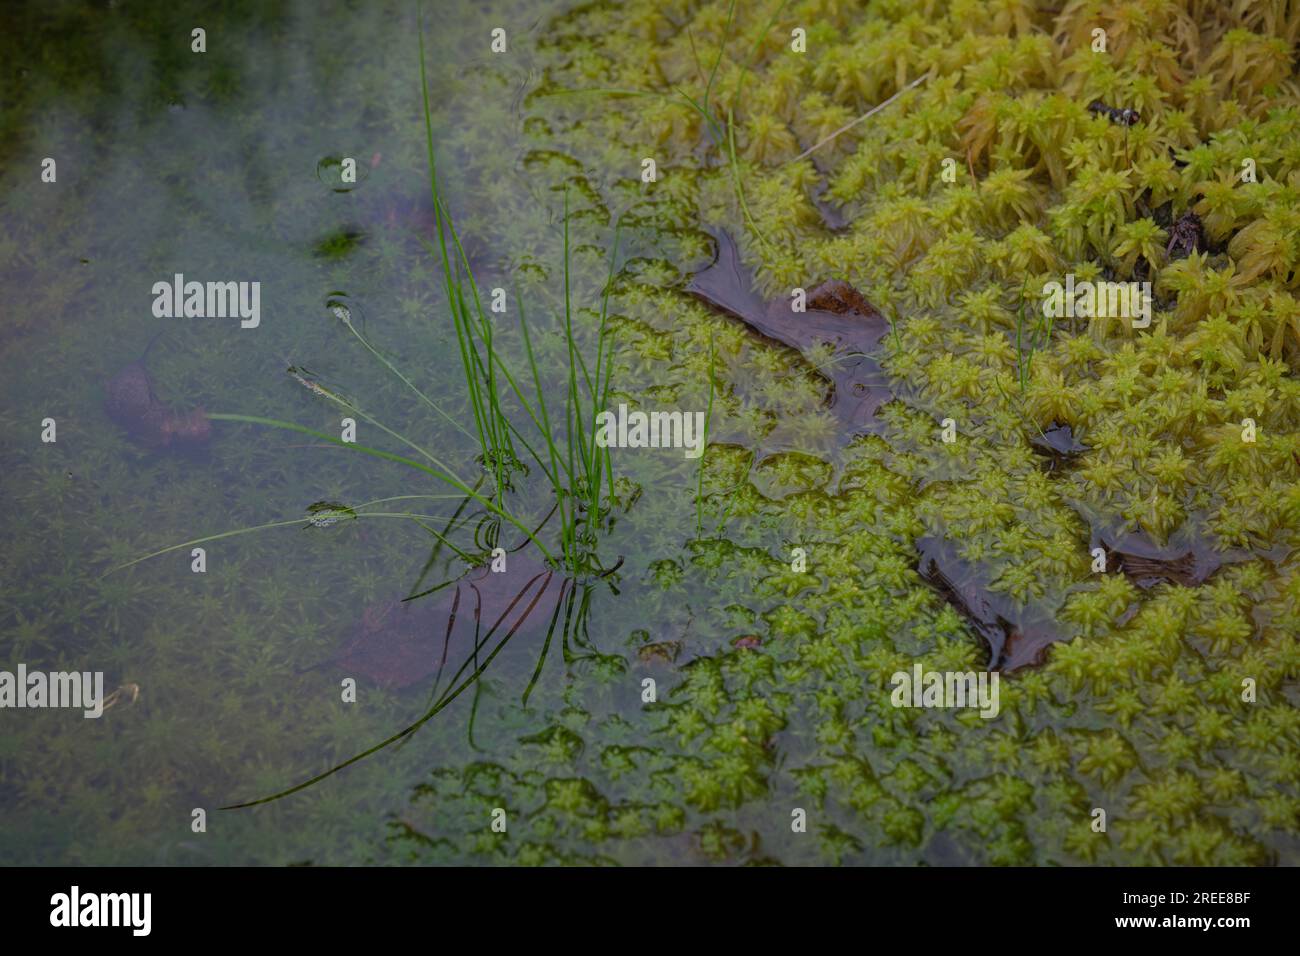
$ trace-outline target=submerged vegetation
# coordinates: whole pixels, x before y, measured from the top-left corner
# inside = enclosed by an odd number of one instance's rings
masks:
[[[8,498],[29,511],[0,572],[24,583],[3,613],[5,645],[31,662],[106,660],[110,685],[139,687],[81,741],[51,719],[0,738],[3,843],[22,859],[479,862],[1294,863],[1300,817],[1300,431],[1300,136],[1295,4],[1073,0],[1056,14],[1033,2],[595,2],[543,17],[508,7],[509,55],[477,57],[488,29],[471,7],[422,53],[405,4],[371,23],[363,49],[408,45],[412,70],[391,80],[391,55],[362,70],[380,94],[383,160],[335,218],[317,213],[321,194],[276,181],[311,227],[292,239],[308,266],[289,269],[299,302],[330,297],[330,323],[264,323],[275,358],[232,399],[221,342],[173,329],[152,353],[161,390],[218,408],[209,463],[128,448],[119,434],[76,425],[60,433],[59,460],[24,451],[4,478]],[[423,700],[366,687],[358,707],[342,706],[328,662],[366,604],[434,592],[492,551],[531,540],[560,576],[581,580],[537,635],[465,645]],[[825,398],[844,356],[768,343],[686,292],[690,276],[708,267],[718,229],[734,237],[766,300],[835,278],[856,288],[891,324],[875,353],[894,396],[852,440]],[[1020,621],[1052,629],[1039,657],[1003,676],[1000,716],[891,707],[890,674],[988,667],[991,649],[976,626],[919,571],[922,542],[944,542],[949,571]],[[699,463],[597,447],[594,415],[614,402],[707,409],[707,448]],[[1045,319],[1037,291],[1069,272],[1082,281],[1149,279],[1157,296],[1149,329],[1115,318]],[[157,817],[184,834],[188,811],[321,778],[378,740],[383,757],[255,812],[224,814],[206,837],[157,840]],[[40,388],[23,373],[22,427],[50,404],[96,409],[95,389],[71,378]],[[74,235],[77,216],[33,210],[6,193],[16,244]],[[206,580],[139,555],[193,535],[214,545]],[[39,270],[33,310],[73,311],[83,292]],[[425,170],[430,201],[379,197],[389,169]],[[35,348],[34,369],[77,340],[71,324]],[[338,414],[358,419],[369,437],[339,453]],[[257,525],[276,514],[305,532],[199,532]],[[221,169],[164,170],[227,189]],[[91,836],[63,836],[68,815],[92,821]],[[209,203],[190,198],[194,220],[221,223]],[[103,249],[125,275],[136,251]],[[92,783],[68,784],[87,763],[104,768]],[[21,315],[13,326],[37,344],[37,322]],[[808,810],[808,833],[791,831],[792,809]],[[508,812],[508,834],[488,828],[495,808]],[[1093,102],[1140,117],[1116,123]],[[412,84],[422,59],[423,113]]]

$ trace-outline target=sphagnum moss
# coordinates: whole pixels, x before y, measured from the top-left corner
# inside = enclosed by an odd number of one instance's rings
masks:
[[[1027,3],[988,5],[955,0],[923,16],[903,2],[874,4],[868,13],[817,0],[788,6],[752,59],[772,10],[716,0],[668,18],[657,3],[591,4],[546,23],[544,46],[580,48],[547,74],[556,87],[644,87],[652,56],[665,86],[652,108],[623,110],[570,97],[528,99],[529,145],[579,162],[530,166],[542,189],[566,184],[596,220],[632,199],[636,214],[684,226],[727,224],[770,295],[838,273],[898,320],[883,357],[901,400],[884,411],[885,432],[850,444],[812,498],[774,499],[754,486],[769,471],[794,484],[807,479],[789,452],[826,457],[779,422],[822,398],[799,361],[744,338],[718,339],[718,391],[711,431],[737,449],[717,492],[745,482],[725,533],[730,550],[679,555],[698,520],[691,494],[656,502],[651,477],[692,489],[696,473],[638,473],[648,489],[624,520],[655,551],[640,564],[653,587],[635,597],[643,617],[686,634],[678,671],[659,670],[660,703],[617,713],[605,682],[582,672],[565,687],[540,687],[525,715],[489,693],[474,732],[486,755],[441,739],[404,768],[440,767],[417,787],[392,830],[392,858],[544,861],[745,859],[751,830],[763,833],[763,854],[786,861],[1284,863],[1297,826],[1298,718],[1286,694],[1300,672],[1300,568],[1287,558],[1300,524],[1297,279],[1294,242],[1299,165],[1293,47],[1300,25],[1286,4],[1070,3],[1055,17]],[[1043,666],[1005,679],[1002,719],[989,724],[888,706],[887,676],[921,658],[931,666],[972,666],[984,647],[914,573],[914,540],[939,530],[1001,572],[1008,594],[1056,605],[1065,632]],[[699,239],[658,232],[671,260],[625,280],[613,305],[616,381],[673,380],[718,322],[672,289],[679,270],[705,256]],[[1157,288],[1152,329],[1083,320],[1037,338],[1022,386],[1013,338],[1021,289],[1068,271],[1081,279],[1147,273]],[[1158,540],[1186,528],[1234,559],[1202,586],[1093,580],[1084,512]],[[749,70],[731,122],[737,149],[722,168],[695,161],[706,122],[671,88],[700,89],[690,39],[706,57],[721,49],[715,87],[728,90]],[[274,789],[284,770],[260,745],[192,719],[149,740],[249,769],[238,788]],[[15,549],[41,563],[55,604],[76,592],[78,575],[57,558],[78,548],[76,523],[39,513]],[[546,209],[508,202],[479,219],[524,262],[552,263]],[[238,521],[261,521],[296,471],[280,457],[232,440],[219,450],[243,475],[269,474],[272,487],[236,501]],[[220,602],[208,600],[185,640],[219,674],[218,653],[252,653],[246,620],[232,644]],[[1062,471],[1043,476],[1032,439],[1055,422],[1068,423],[1087,449]],[[835,548],[808,589],[790,597],[780,565],[796,539]],[[131,749],[109,743],[124,771],[146,778],[150,813],[183,787],[175,769],[144,766]],[[303,794],[332,845],[361,853],[347,821],[356,802]],[[491,131],[468,115],[450,116],[452,154],[501,166],[509,151],[481,149]],[[762,647],[728,649],[735,616],[701,609],[722,592],[744,602]],[[1160,240],[1188,210],[1201,217],[1209,245],[1173,261]],[[930,79],[804,160],[789,157],[928,73]],[[179,477],[159,463],[99,473],[115,496],[145,468],[161,494]],[[654,197],[638,196],[625,182],[650,150],[664,172]],[[1086,108],[1093,99],[1141,110],[1143,122],[1126,133]],[[348,614],[324,568],[303,603]],[[146,701],[167,686],[175,664],[141,662]],[[359,773],[349,783],[376,805],[392,805],[393,787]],[[511,840],[485,835],[480,824],[497,805],[513,809]],[[282,592],[249,593],[249,614],[286,615]],[[790,833],[786,804],[810,807],[810,841]],[[101,856],[130,847],[123,823],[91,851]],[[794,56],[785,40],[792,25],[809,27],[810,53]],[[936,422],[948,416],[961,422],[957,447],[941,446]],[[410,142],[384,159],[418,169],[421,144]],[[1108,807],[1111,829],[1102,840],[1087,824],[1092,807]],[[285,393],[266,383],[245,397],[278,409]],[[848,227],[829,234],[817,202],[835,204]],[[269,858],[303,847],[266,829]],[[399,722],[397,707],[367,718],[368,735]],[[169,663],[176,646],[157,632],[148,654]],[[505,94],[512,86],[487,66],[474,76]],[[1240,677],[1258,681],[1258,704],[1240,700]],[[1094,26],[1108,29],[1107,54],[1089,50]],[[1260,438],[1243,448],[1240,420],[1254,418]],[[385,246],[395,265],[415,272],[421,261]],[[213,385],[197,360],[173,372]],[[1240,182],[1241,158],[1255,159],[1259,183]],[[194,499],[173,491],[168,523]],[[19,464],[26,488],[40,480],[35,461]],[[956,184],[939,177],[943,157],[955,159]],[[21,784],[36,800],[49,786],[36,777]],[[334,488],[362,474],[339,464]],[[737,169],[750,210],[739,207]]]
[[[1275,691],[1297,675],[1283,621],[1294,606],[1291,568],[1252,561],[1247,606],[1272,624],[1244,622],[1230,601],[1247,590],[1230,569],[1216,585],[1138,589],[1122,578],[1094,582],[1088,572],[1086,515],[1108,515],[1159,542],[1185,526],[1218,549],[1293,548],[1298,525],[1285,503],[1298,478],[1291,433],[1297,421],[1290,367],[1300,353],[1293,314],[1297,251],[1279,239],[1296,209],[1295,90],[1284,45],[1254,31],[1296,31],[1280,12],[1241,14],[1155,4],[1136,20],[1105,4],[1072,4],[1054,21],[1024,6],[993,28],[974,5],[956,4],[934,17],[924,38],[888,3],[861,24],[812,3],[788,15],[837,25],[816,57],[795,59],[771,42],[755,71],[739,134],[753,216],[778,253],[750,239],[754,263],[768,293],[843,268],[847,279],[900,307],[899,348],[891,364],[906,400],[934,418],[950,414],[967,424],[973,496],[960,508],[962,481],[937,485],[913,503],[905,489],[889,502],[891,523],[913,509],[987,560],[1004,563],[1003,585],[1022,600],[1053,598],[1073,640],[1056,646],[1045,667],[1007,692],[1013,720],[1042,728],[1083,722],[1104,727],[1072,758],[1048,746],[1038,761],[1054,773],[1082,775],[1066,807],[1045,795],[1007,803],[976,787],[949,787],[986,837],[1000,817],[1015,828],[992,842],[987,860],[1260,862],[1270,829],[1295,833],[1294,794],[1274,805],[1249,781],[1249,755],[1221,747],[1260,713],[1239,700],[1242,658]],[[1015,385],[1016,354],[1007,350],[1018,278],[1068,272],[1084,277],[1150,275],[1162,299],[1149,334],[1114,323],[1058,328],[1040,341],[1022,399]],[[791,135],[805,143],[833,121],[862,112],[910,80],[909,63],[935,65],[932,82],[840,143],[857,149],[827,157],[830,195],[847,208],[848,233],[828,238],[804,192],[783,176]],[[817,672],[851,682],[854,666],[835,657],[795,653],[819,631],[820,598],[834,589],[824,585],[768,615],[776,656],[805,662],[787,671],[800,699]],[[1186,839],[1178,821],[1150,810],[1163,780],[1190,781],[1264,811],[1250,821],[1217,820]],[[1029,438],[1060,421],[1071,425],[1087,446],[1075,465],[1028,493],[1008,487],[1038,473]],[[887,464],[918,480],[936,467],[934,438],[919,426],[888,431]],[[963,725],[968,775],[1016,765],[1015,739]],[[1210,247],[1171,262],[1165,249],[1173,219],[1192,208],[1205,220]],[[878,732],[855,739],[827,724],[819,746],[862,754],[886,771],[892,760]],[[1084,109],[1094,97],[1142,111],[1142,126],[1128,135]],[[875,817],[881,845],[920,841],[938,816],[913,834],[897,808]],[[1102,803],[1123,821],[1115,840],[1090,840],[1086,809]],[[704,217],[742,218],[723,192],[696,175]],[[930,154],[958,156],[962,179],[973,166],[978,183],[945,185],[928,168]],[[924,752],[946,721],[925,715],[909,731]],[[881,513],[854,507],[842,493],[831,501],[854,510],[853,532],[861,538]],[[1253,194],[1237,178],[1243,154],[1265,170]],[[1097,22],[1113,31],[1107,57],[1086,49]],[[822,845],[836,859],[853,850],[828,823]],[[1243,447],[1239,425],[1250,416],[1268,439]],[[607,76],[620,75],[622,40],[608,39]],[[871,644],[926,625],[896,618]],[[1240,49],[1259,53],[1259,68],[1224,67]],[[788,91],[802,86],[822,99],[799,112]],[[963,388],[963,362],[1004,377],[1001,389],[976,372]],[[1211,749],[1227,765],[1174,767]],[[803,510],[804,533],[831,517]],[[674,694],[700,701],[704,689],[687,682]],[[699,34],[720,28],[701,11]],[[1131,796],[1145,777],[1150,798]],[[999,518],[998,500],[1018,503]],[[1085,815],[1063,826],[1066,811]]]

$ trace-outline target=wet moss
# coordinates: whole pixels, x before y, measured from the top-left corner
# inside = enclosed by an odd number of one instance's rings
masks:
[[[327,658],[361,606],[387,596],[425,556],[417,536],[351,526],[224,553],[202,586],[179,565],[91,584],[92,573],[169,541],[302,511],[308,502],[410,492],[401,477],[238,430],[219,435],[206,465],[144,455],[96,420],[95,376],[45,376],[69,357],[120,364],[138,356],[146,334],[94,355],[75,320],[138,292],[24,251],[88,248],[107,274],[165,266],[168,241],[193,230],[232,236],[215,198],[235,189],[221,164],[180,156],[148,174],[126,169],[108,199],[150,201],[156,176],[181,183],[178,226],[115,248],[80,240],[77,214],[6,192],[8,269],[34,290],[6,331],[26,348],[3,428],[14,434],[52,408],[76,409],[52,454],[18,443],[1,480],[25,516],[0,558],[2,580],[22,583],[4,620],[6,649],[33,664],[94,658],[144,694],[83,734],[44,716],[0,742],[6,845],[14,859],[131,862],[410,862],[1295,863],[1300,737],[1294,702],[1300,634],[1300,479],[1296,215],[1300,183],[1293,45],[1299,28],[1279,4],[1071,3],[1054,19],[1031,4],[874,3],[865,11],[816,0],[789,5],[765,40],[766,10],[743,4],[728,35],[725,2],[587,4],[549,19],[513,61],[455,59],[486,13],[444,37],[440,116],[454,209],[486,272],[519,277],[533,315],[555,307],[555,213],[569,195],[579,301],[600,290],[611,221],[621,214],[631,255],[614,288],[618,400],[704,406],[709,341],[718,348],[718,396],[704,468],[704,535],[696,535],[693,465],[662,459],[619,462],[623,512],[613,544],[629,556],[619,595],[600,598],[592,648],[563,647],[525,705],[520,702],[539,650],[531,645],[486,674],[481,690],[408,745],[255,815],[224,816],[208,840],[184,830],[190,807],[272,791],[401,727],[420,702],[378,694],[356,713],[337,707],[337,686],[300,668]],[[354,291],[396,351],[440,355],[426,315],[438,297],[422,249],[385,223],[419,215],[417,201],[382,176],[423,163],[406,101],[386,94],[374,122],[384,161],[338,215],[320,213],[316,188],[273,176],[248,193],[251,216],[295,252],[268,261],[230,241],[212,268],[256,274],[270,261],[286,265],[285,294],[308,315],[328,288]],[[766,295],[841,277],[897,321],[880,354],[899,399],[881,411],[881,432],[836,449],[813,356],[770,347],[681,293],[686,275],[708,263],[707,225],[739,237]],[[1004,676],[999,719],[891,707],[888,678],[897,669],[980,669],[986,644],[916,571],[916,541],[941,534],[1015,607],[1043,609],[1063,630],[1041,666]],[[162,390],[336,428],[333,418],[280,378],[282,352],[323,358],[383,412],[409,416],[399,386],[359,372],[321,318],[268,325],[269,344],[228,362],[243,340],[221,334],[180,338],[156,369]],[[1150,277],[1157,295],[1151,329],[1101,319],[1062,321],[1028,353],[1016,333],[1026,294],[1068,271],[1082,279]],[[1212,548],[1224,566],[1197,586],[1090,572],[1097,531]],[[733,107],[741,190],[700,115],[671,90],[704,91],[698,60],[723,47],[717,95],[745,83]],[[1069,425],[1085,450],[1047,474],[1032,443],[1052,425]],[[311,257],[316,239],[368,215],[373,229],[336,261]],[[1207,245],[1180,259],[1166,252],[1174,221],[1190,209],[1203,220]],[[803,160],[798,154],[928,72],[928,79]],[[1086,107],[1095,98],[1143,113],[1127,133]],[[364,62],[356,89],[390,90],[389,62]],[[663,95],[630,100],[574,90],[640,88]],[[213,103],[239,100],[241,87],[218,74]],[[541,336],[538,360],[559,368],[558,343]],[[790,547],[808,547],[809,574],[790,571]],[[794,25],[809,29],[809,54],[789,52]],[[672,645],[676,660],[642,660],[641,647]],[[642,157],[658,159],[660,182],[639,183]],[[1088,49],[1095,25],[1109,30],[1108,54]],[[530,67],[542,83],[511,110]],[[1260,182],[1239,181],[1243,157],[1255,159]],[[791,831],[792,809],[808,810],[808,833]],[[507,833],[490,829],[494,808],[507,810]],[[1108,810],[1108,833],[1091,829],[1096,807]],[[957,442],[940,439],[943,418],[957,422]],[[656,679],[657,701],[641,700],[643,678]],[[379,18],[364,43],[386,47]],[[356,135],[336,117],[333,140]]]

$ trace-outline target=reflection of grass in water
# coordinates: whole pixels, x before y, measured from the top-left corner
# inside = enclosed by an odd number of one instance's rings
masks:
[[[475,683],[538,606],[559,566],[565,574],[539,658],[524,694],[525,702],[538,680],[563,609],[563,632],[567,659],[569,638],[585,633],[592,584],[578,588],[577,579],[614,573],[601,568],[597,551],[605,513],[602,486],[615,497],[609,449],[597,444],[597,414],[608,405],[613,355],[608,339],[608,309],[618,245],[617,226],[600,309],[595,356],[589,363],[575,331],[570,279],[568,194],[563,221],[565,389],[562,427],[553,419],[521,299],[518,293],[520,334],[527,358],[526,373],[517,375],[501,352],[491,318],[483,307],[469,260],[439,188],[430,109],[421,11],[419,45],[430,184],[434,207],[437,244],[424,243],[440,264],[463,370],[465,391],[475,422],[471,433],[452,418],[357,329],[345,305],[332,309],[341,322],[382,365],[431,409],[477,442],[483,474],[473,485],[439,457],[366,411],[357,401],[315,381],[305,369],[290,366],[289,373],[309,391],[395,438],[423,460],[356,443],[285,420],[234,413],[209,413],[211,420],[247,423],[301,433],[325,443],[410,468],[453,488],[455,495],[407,495],[378,499],[346,510],[348,517],[414,521],[437,541],[408,600],[428,596],[456,582],[450,581],[420,590],[443,545],[471,564],[481,563],[485,550],[497,547],[502,521],[523,533],[553,567],[533,577],[518,590],[505,613],[482,634],[476,632],[474,646],[440,695],[441,668],[429,707],[420,718],[384,740],[300,784],[259,799],[226,807],[231,809],[271,802],[302,790],[416,732]],[[540,526],[531,529],[511,500],[513,474],[527,471],[518,454],[521,447],[545,475],[556,503]],[[369,506],[409,498],[456,499],[461,503],[440,533],[425,522],[448,517],[410,512],[366,511]],[[484,540],[476,533],[474,546],[458,547],[449,535],[470,500],[480,505],[496,525]],[[109,573],[161,555],[208,542],[302,523],[299,517],[209,535],[160,549],[111,569]],[[539,535],[552,514],[559,514],[560,547],[554,552]],[[528,420],[517,425],[502,402],[508,395],[518,402]],[[449,638],[455,615],[447,622]],[[490,477],[491,488],[480,491]]]
[[[507,611],[484,635],[476,634],[473,648],[450,679],[448,688],[437,697],[421,717],[385,739],[301,783],[261,798],[226,806],[219,809],[242,809],[273,802],[306,789],[352,765],[411,736],[459,697],[470,686],[475,684],[527,619],[545,592],[550,572],[547,572],[547,580],[488,653],[480,659],[480,652],[486,649],[516,605],[527,600],[529,589],[538,581],[537,576],[526,584]],[[567,580],[561,584],[561,597],[553,612],[536,669],[524,694],[525,702],[539,676],[562,609],[565,613],[563,632],[567,644],[569,637],[584,631],[590,598],[591,585],[582,587],[582,598],[575,615],[574,608],[577,589]]]

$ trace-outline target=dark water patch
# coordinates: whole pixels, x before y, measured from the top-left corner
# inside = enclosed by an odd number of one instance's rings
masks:
[[[714,263],[693,275],[685,290],[710,306],[741,320],[761,337],[803,353],[817,346],[828,346],[834,350],[834,360],[817,372],[833,382],[828,404],[841,424],[839,443],[845,446],[856,435],[881,429],[875,419],[877,408],[894,397],[883,372],[870,354],[889,329],[888,321],[846,282],[831,279],[807,292],[807,312],[794,312],[790,297],[779,296],[767,303],[757,294],[752,276],[742,265],[736,245],[727,232],[721,229],[710,232],[718,250]]]

